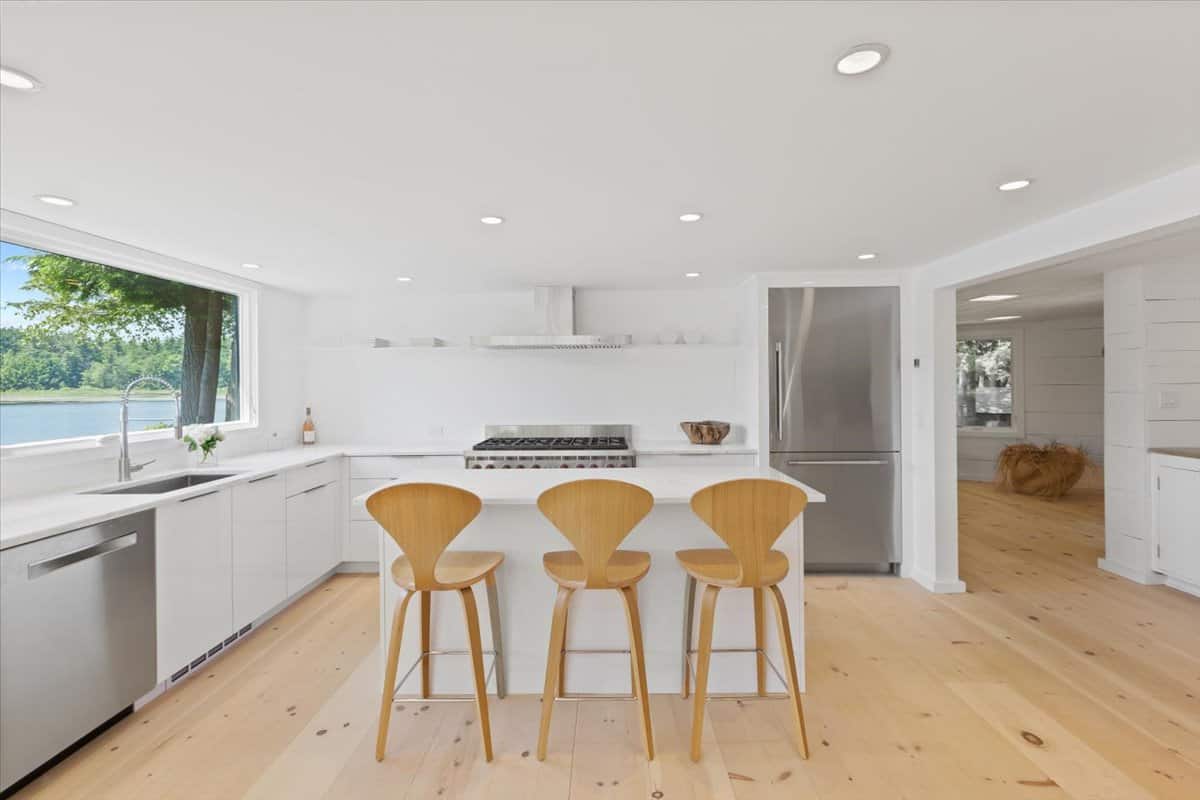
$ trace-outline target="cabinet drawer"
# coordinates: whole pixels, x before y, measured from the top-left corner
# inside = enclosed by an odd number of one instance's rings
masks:
[[[393,481],[388,478],[374,478],[372,479],[351,479],[350,484],[350,510],[349,517],[351,521],[374,521],[365,505],[365,500],[360,497],[378,488],[389,484]]]
[[[338,458],[327,458],[304,466],[291,469],[285,473],[286,495],[290,497],[323,484],[335,481],[339,478]]]
[[[432,455],[428,456],[364,456],[352,457],[350,461],[350,478],[395,478],[406,469],[417,467],[424,468],[434,466],[460,469],[464,468],[464,457],[460,455]]]

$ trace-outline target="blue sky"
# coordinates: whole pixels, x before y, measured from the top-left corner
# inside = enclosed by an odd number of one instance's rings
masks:
[[[40,252],[35,250],[7,242],[0,242],[0,325],[22,327],[27,323],[8,307],[8,303],[42,296],[40,292],[24,291],[22,287],[29,274],[22,264],[9,262],[10,256]]]

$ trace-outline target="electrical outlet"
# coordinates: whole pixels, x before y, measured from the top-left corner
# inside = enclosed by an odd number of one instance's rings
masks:
[[[1179,395],[1177,391],[1161,391],[1159,394],[1159,409],[1175,409],[1179,407]]]

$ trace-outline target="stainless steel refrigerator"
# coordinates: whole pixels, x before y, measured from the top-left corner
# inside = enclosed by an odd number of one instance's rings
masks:
[[[804,517],[805,566],[807,571],[875,572],[898,571],[900,556],[899,524],[900,372],[898,288],[796,288],[769,290],[768,315],[771,355],[771,466],[826,493],[828,502],[807,507]]]

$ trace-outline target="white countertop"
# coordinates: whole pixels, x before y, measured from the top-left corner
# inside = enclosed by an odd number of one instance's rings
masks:
[[[460,455],[470,446],[458,443],[436,443],[410,446],[319,445],[264,452],[222,460],[219,464],[196,471],[237,473],[231,477],[167,493],[151,495],[128,494],[118,495],[84,494],[87,488],[8,500],[0,504],[0,550],[5,549],[242,482],[279,470],[301,466],[325,458],[341,456],[393,456]],[[808,492],[810,502],[824,502],[824,495],[773,470],[758,467],[682,466],[588,471],[588,477],[612,477],[644,485],[660,503],[686,502],[694,491],[709,483],[747,477],[769,477],[796,483]],[[414,467],[405,479],[450,482],[476,492],[489,503],[533,503],[542,489],[576,477],[577,473],[550,471],[483,472],[457,472],[441,467],[435,472]],[[647,453],[688,453],[690,448],[702,448],[704,452],[755,452],[685,443],[666,443],[656,448]],[[142,476],[132,483],[162,479],[182,472],[178,470]]]
[[[754,454],[758,452],[756,447],[743,443],[708,445],[693,444],[685,439],[680,440],[636,440],[631,447],[637,454],[656,455],[689,454],[702,454],[706,455],[723,454],[731,455],[748,454]]]
[[[715,466],[659,466],[609,469],[590,469],[583,473],[571,470],[520,470],[498,471],[466,470],[461,471],[431,468],[412,468],[401,471],[390,485],[417,482],[443,483],[465,489],[479,496],[485,504],[533,505],[541,493],[554,486],[583,478],[599,478],[624,481],[643,487],[652,494],[656,503],[687,503],[696,492],[709,485],[725,481],[749,478],[764,478],[788,482],[804,490],[808,495],[809,502],[818,503],[826,501],[824,494],[774,469],[761,467]],[[353,499],[360,503],[377,489]]]
[[[343,454],[344,448],[316,445],[304,448],[297,447],[276,451],[269,451],[223,460],[219,464],[198,469],[176,470],[139,476],[132,484],[160,480],[184,472],[237,473],[230,477],[171,492],[151,495],[139,494],[84,494],[88,487],[68,491],[4,501],[0,506],[0,550],[5,549],[163,504],[239,483],[279,470],[299,466]],[[114,484],[106,483],[92,488],[106,488]]]

